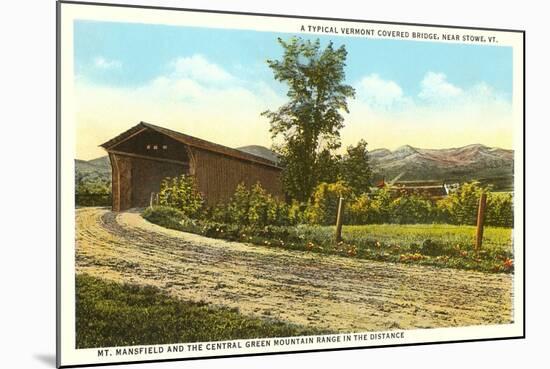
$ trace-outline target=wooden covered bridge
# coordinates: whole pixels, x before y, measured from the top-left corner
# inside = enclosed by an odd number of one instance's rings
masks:
[[[142,122],[101,145],[108,152],[112,169],[112,207],[114,211],[120,211],[135,207],[143,207],[149,204],[151,193],[158,193],[161,181],[167,177],[173,177],[185,174],[195,176],[199,190],[209,205],[227,201],[233,194],[239,182],[251,186],[258,182],[270,193],[277,198],[282,198],[281,169],[275,162],[267,159],[161,127]]]

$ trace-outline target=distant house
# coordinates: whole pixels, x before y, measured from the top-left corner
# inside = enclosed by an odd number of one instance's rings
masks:
[[[410,181],[405,182],[395,182],[393,189],[405,195],[413,195],[413,194],[436,200],[440,199],[448,195],[448,193],[444,182],[436,182]]]
[[[101,145],[108,152],[112,169],[112,207],[114,211],[120,211],[135,207],[143,207],[149,204],[151,193],[158,193],[162,179],[186,174],[195,176],[199,190],[209,205],[227,201],[233,194],[239,182],[251,186],[258,182],[270,193],[277,198],[283,198],[281,179],[281,168],[273,161],[254,155],[151,124],[142,122]]]
[[[437,200],[447,196],[450,192],[454,191],[458,188],[458,184],[449,184],[439,181],[406,181],[405,181],[387,183],[384,178],[377,183],[373,189],[375,191],[386,187],[396,194],[407,195],[419,195],[433,200]]]

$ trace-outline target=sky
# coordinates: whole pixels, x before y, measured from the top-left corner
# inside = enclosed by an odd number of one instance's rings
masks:
[[[268,120],[259,114],[266,110],[275,110],[287,101],[285,85],[275,81],[266,60],[281,58],[284,53],[276,38],[288,39],[293,36],[320,40],[323,46],[332,41],[336,47],[344,44],[348,52],[345,70],[347,83],[356,89],[356,98],[348,101],[350,113],[345,115],[345,126],[341,132],[343,148],[362,139],[367,140],[369,149],[382,148],[394,149],[406,144],[422,148],[449,148],[476,143],[512,149],[512,49],[508,47],[471,45],[401,40],[357,38],[334,35],[328,36],[142,24],[87,21],[74,21],[74,45],[77,140],[76,156],[80,159],[89,160],[106,154],[100,144],[142,121],[148,122],[231,147],[250,145],[272,146]]]

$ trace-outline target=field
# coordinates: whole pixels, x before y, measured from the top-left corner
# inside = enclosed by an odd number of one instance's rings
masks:
[[[377,225],[343,226],[343,239],[357,247],[357,255],[369,259],[407,262],[465,269],[471,269],[489,272],[513,272],[513,254],[512,229],[500,227],[485,227],[482,249],[476,252],[474,248],[476,227],[464,225],[431,224],[398,225],[390,224]],[[316,239],[329,238],[334,234],[334,227],[308,227]]]
[[[458,245],[464,249],[473,247],[475,240],[476,227],[465,225],[430,224],[397,225],[395,224],[374,224],[376,225],[343,226],[343,238],[350,242],[354,242],[360,244],[366,244],[372,241],[388,244],[407,245],[420,245],[428,239],[441,244]],[[483,248],[488,251],[505,254],[512,253],[512,229],[500,227],[485,227],[484,231]],[[319,233],[319,238],[324,237],[333,238],[334,231],[334,227],[310,227],[311,231]]]

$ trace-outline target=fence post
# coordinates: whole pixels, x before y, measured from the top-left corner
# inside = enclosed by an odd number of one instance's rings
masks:
[[[484,226],[484,217],[486,205],[487,194],[483,193],[480,198],[479,203],[477,218],[476,242],[475,248],[476,252],[482,247],[482,243]]]
[[[155,193],[153,192],[151,192],[150,197],[150,202],[149,207],[152,208],[153,208],[154,199],[155,197]]]
[[[337,216],[336,225],[335,239],[336,243],[337,243],[341,242],[342,238],[341,234],[342,230],[343,216],[343,202],[344,198],[340,197],[339,199]]]

